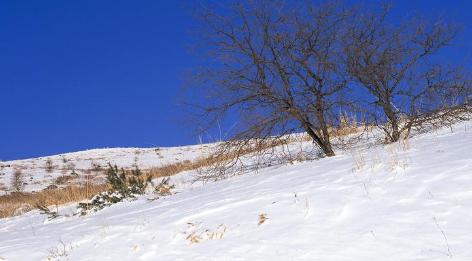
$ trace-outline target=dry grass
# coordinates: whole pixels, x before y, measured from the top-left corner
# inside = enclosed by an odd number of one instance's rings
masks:
[[[409,139],[403,139],[398,142],[391,144],[388,145],[386,149],[388,154],[390,154],[391,158],[391,162],[390,163],[392,170],[392,171],[396,171],[397,166],[398,167],[404,170],[408,167],[408,159],[407,154],[410,149],[410,144]]]
[[[62,189],[46,190],[35,193],[27,193],[17,192],[2,196],[0,196],[0,218],[2,218],[14,216],[36,208],[40,206],[60,205],[65,203],[81,201],[108,189],[108,184],[102,184],[100,185],[76,186],[72,185]]]
[[[64,185],[68,183],[70,183],[75,180],[79,178],[79,176],[77,175],[63,175],[56,178],[55,183],[58,185]]]
[[[212,157],[200,159],[199,160],[193,161],[186,160],[182,162],[171,164],[160,167],[153,168],[143,171],[153,178],[158,178],[172,176],[179,173],[186,171],[194,170],[199,168],[208,166],[214,163],[217,160]]]
[[[267,219],[270,219],[268,218],[267,218],[266,214],[261,214],[260,213],[259,218],[258,226],[262,225]]]
[[[362,171],[366,165],[366,163],[364,155],[362,151],[356,151],[351,148],[350,147],[350,152],[355,164],[355,165],[352,170],[355,171]]]
[[[187,231],[181,233],[185,236],[185,239],[189,241],[190,245],[201,242],[206,241],[214,240],[223,238],[227,230],[227,226],[223,224],[219,225],[216,229],[199,229],[199,226],[203,223],[201,222],[188,222],[187,224],[188,226]]]

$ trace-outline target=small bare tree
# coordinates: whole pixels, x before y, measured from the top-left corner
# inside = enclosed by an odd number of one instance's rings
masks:
[[[340,39],[349,17],[352,13],[337,2],[331,2],[324,5],[285,3],[285,1],[249,1],[245,4],[241,3],[232,4],[225,15],[221,15],[206,7],[192,8],[191,11],[202,24],[198,34],[200,41],[198,47],[206,58],[211,58],[211,64],[194,72],[187,90],[192,105],[196,106],[201,126],[205,130],[213,126],[230,112],[239,114],[241,120],[230,139],[233,143],[237,143],[242,150],[252,146],[261,149],[272,147],[267,142],[280,145],[283,135],[297,131],[305,131],[326,156],[334,156],[329,130],[339,125],[339,111],[346,105],[346,95],[350,77],[344,73],[339,57],[342,50]],[[195,105],[195,97],[208,98]]]
[[[374,123],[383,129],[387,141],[392,142],[398,141],[402,137],[408,137],[412,128],[422,126],[427,123],[445,123],[466,117],[470,108],[471,82],[459,67],[453,67],[439,60],[437,54],[446,47],[453,45],[453,41],[461,30],[460,26],[445,22],[440,16],[434,23],[417,16],[411,19],[406,18],[398,24],[389,22],[387,17],[391,9],[391,5],[385,5],[380,9],[359,9],[350,25],[344,40],[344,57],[346,66],[358,85],[366,92],[366,101],[370,103],[370,109]]]
[[[23,191],[24,187],[23,172],[20,170],[22,169],[14,169],[13,175],[11,179],[11,189],[14,191],[19,192]]]
[[[55,167],[53,164],[53,163],[52,159],[48,158],[45,163],[45,168],[46,172],[51,173],[52,173]]]

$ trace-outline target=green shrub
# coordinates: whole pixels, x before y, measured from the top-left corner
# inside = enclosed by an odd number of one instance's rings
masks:
[[[131,175],[127,174],[123,168],[119,170],[117,166],[113,166],[109,163],[109,167],[106,173],[106,181],[112,187],[107,191],[94,196],[87,202],[78,204],[78,213],[81,215],[85,215],[88,210],[97,211],[116,203],[121,202],[127,199],[130,200],[134,200],[139,195],[144,195],[147,186],[152,183],[150,175],[144,175],[138,167],[131,171]]]
[[[49,220],[55,219],[56,218],[60,216],[57,211],[51,211],[48,207],[44,206],[38,206],[39,211],[40,209],[40,214],[44,214],[49,216],[48,219]]]

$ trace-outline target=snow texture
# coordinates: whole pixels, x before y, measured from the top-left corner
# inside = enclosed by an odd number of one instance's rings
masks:
[[[0,260],[17,261],[52,260],[170,260],[279,260],[283,261],[312,260],[429,260],[472,260],[472,122],[457,124],[452,128],[421,135],[404,142],[382,146],[364,147],[360,146],[330,158],[266,168],[256,173],[251,173],[204,185],[188,182],[193,173],[185,173],[173,177],[174,181],[184,179],[171,196],[154,200],[152,195],[146,195],[135,201],[121,203],[83,217],[73,216],[48,220],[46,216],[34,211],[15,217],[0,220]],[[69,206],[61,206],[60,213],[67,213]],[[106,156],[113,151],[102,151]]]

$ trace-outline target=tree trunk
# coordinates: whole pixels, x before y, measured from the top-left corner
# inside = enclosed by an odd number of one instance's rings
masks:
[[[393,142],[397,142],[400,138],[400,132],[398,120],[394,111],[390,106],[389,104],[383,104],[382,109],[383,107],[384,112],[388,119],[388,124],[390,124],[391,128],[391,129],[390,133],[386,133],[387,135],[388,140],[393,143]]]
[[[314,132],[310,123],[308,122],[304,122],[303,125],[305,129],[305,130],[310,136],[313,140],[314,143],[316,143],[327,157],[335,156],[335,154],[329,141],[326,141],[322,139]]]

